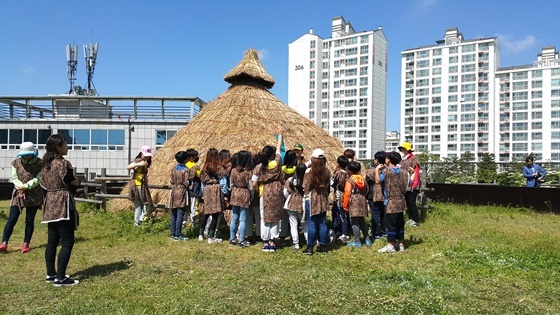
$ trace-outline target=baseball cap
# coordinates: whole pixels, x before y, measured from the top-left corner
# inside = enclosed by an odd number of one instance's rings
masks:
[[[326,158],[325,153],[322,149],[318,148],[316,149],[314,149],[312,153],[312,157],[315,158]]]
[[[303,151],[304,149],[303,145],[301,143],[297,143],[299,144],[294,145],[293,149],[295,150],[299,150]]]
[[[145,156],[152,156],[152,148],[150,146],[144,145],[146,146],[142,146],[141,151],[141,153]]]

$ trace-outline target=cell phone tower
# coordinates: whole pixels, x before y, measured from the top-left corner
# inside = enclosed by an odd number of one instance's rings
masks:
[[[70,82],[70,89],[68,93],[68,94],[72,94],[76,92],[74,85],[74,81],[76,80],[76,76],[78,59],[78,46],[76,45],[73,46],[69,44],[66,46],[67,66],[67,75]]]
[[[84,53],[88,80],[87,85],[86,95],[98,95],[94,88],[93,79],[95,67],[98,51],[98,43],[94,43],[90,42],[89,46],[84,44]]]

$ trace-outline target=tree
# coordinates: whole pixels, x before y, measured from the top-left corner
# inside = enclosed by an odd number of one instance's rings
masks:
[[[495,162],[495,155],[487,152],[482,154],[480,163],[478,163],[477,178],[478,183],[494,183],[497,177],[497,165]]]

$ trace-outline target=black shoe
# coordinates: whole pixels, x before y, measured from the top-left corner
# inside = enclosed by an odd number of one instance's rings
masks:
[[[237,245],[238,244],[237,239],[230,239],[229,244],[232,245]]]
[[[326,253],[327,251],[327,246],[325,245],[319,245],[317,251],[318,252],[322,253]]]
[[[243,241],[238,244],[239,246],[239,247],[243,248],[251,246],[250,245],[250,243],[246,240]]]
[[[56,277],[56,275],[52,276],[48,276],[48,274],[45,278],[45,280],[47,283],[51,283],[55,281]],[[65,275],[65,277],[69,278],[70,277],[69,275]]]
[[[55,279],[54,282],[54,286],[56,287],[69,286],[73,286],[79,283],[79,281],[78,280],[74,280],[68,277],[66,277],[62,279]]]
[[[307,246],[303,252],[303,254],[308,255],[313,255],[313,246]]]

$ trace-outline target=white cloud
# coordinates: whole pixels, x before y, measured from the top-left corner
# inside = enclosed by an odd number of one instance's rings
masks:
[[[537,41],[533,35],[528,35],[521,39],[514,38],[514,36],[510,34],[497,34],[498,39],[500,47],[505,51],[513,52],[515,53],[523,51],[535,45]]]
[[[437,0],[419,0],[415,2],[413,6],[414,10],[412,11],[413,15],[414,13],[418,14],[425,13],[431,9],[431,8],[437,4]]]
[[[268,50],[264,49],[259,49],[258,51],[257,49],[259,60],[261,60],[261,61],[266,59],[267,58],[269,54]]]

